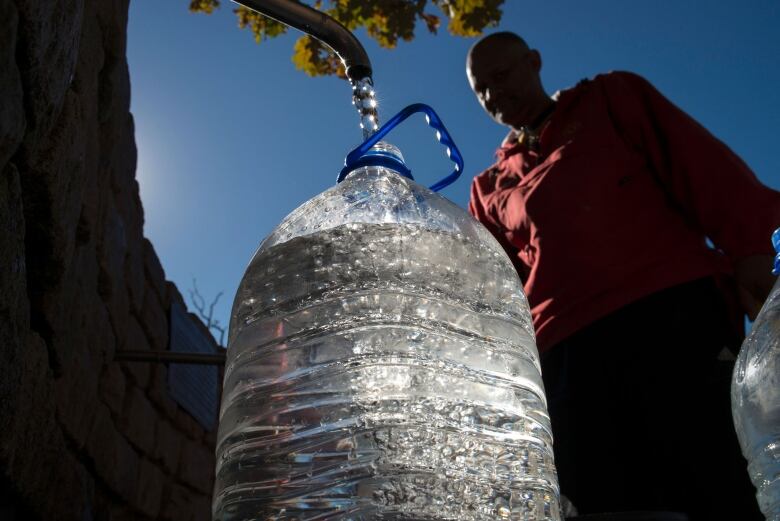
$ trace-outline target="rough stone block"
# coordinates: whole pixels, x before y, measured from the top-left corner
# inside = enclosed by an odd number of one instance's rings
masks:
[[[203,439],[203,443],[211,450],[215,450],[216,446],[216,441],[218,432],[216,428],[212,430],[207,432],[206,433]]]
[[[65,432],[77,449],[81,449],[85,443],[94,423],[98,404],[97,397],[97,375],[90,371],[83,371],[73,370],[60,377],[55,383],[57,406],[57,417]]]
[[[163,506],[160,519],[163,521],[199,521],[202,519],[210,519],[210,501],[207,495],[197,493],[179,484],[172,484],[166,491],[164,495]]]
[[[25,349],[14,359],[14,364],[23,377],[16,382],[3,381],[2,385],[17,383],[13,395],[3,395],[0,405],[0,467],[3,472],[3,479],[13,482],[15,493],[35,511],[35,519],[80,519],[91,499],[94,484],[87,471],[72,455],[59,426],[55,419],[55,390],[46,361],[45,345],[38,335],[31,333],[27,336]]]
[[[118,363],[114,362],[107,365],[100,378],[99,391],[100,397],[113,413],[119,415],[122,411],[125,396],[126,384],[126,378]]]
[[[34,307],[40,315],[45,315],[47,327],[40,328],[44,333],[54,364],[55,376],[59,377],[73,372],[84,373],[85,381],[93,384],[97,383],[96,377],[107,360],[112,358],[115,347],[115,339],[106,307],[97,294],[96,287],[97,265],[94,252],[88,247],[77,247],[64,275],[62,284],[56,288],[50,288],[47,294],[35,300]],[[90,387],[93,392],[97,387]]]
[[[126,501],[131,501],[135,498],[136,483],[139,461],[139,457],[128,442],[119,432],[116,428],[107,407],[100,405],[98,410],[96,419],[86,445],[86,451],[94,466],[96,473],[107,486]]]
[[[0,390],[0,420],[0,462],[2,462],[3,448],[7,446],[6,439],[12,436],[12,421],[17,413],[16,406],[19,401],[18,391],[25,383],[24,367],[19,358],[26,358],[34,352],[28,352],[26,338],[29,327],[29,304],[27,296],[26,275],[26,266],[24,254],[24,222],[19,174],[13,165],[8,165],[4,170],[0,170],[0,236],[0,313],[3,321],[0,329]],[[46,348],[43,344],[39,357],[42,361],[42,366],[46,366]],[[41,394],[45,394],[45,389],[40,389]]]
[[[112,354],[115,347],[115,339],[107,310],[97,291],[97,279],[98,265],[93,245],[76,245],[72,256],[66,263],[66,268],[61,285],[56,288],[48,288],[48,308],[44,309],[53,327],[51,338],[62,364],[62,371],[68,371],[71,364],[84,362],[78,360],[84,351],[90,355],[90,364],[99,368]],[[76,236],[75,229],[68,232]]]
[[[191,502],[192,516],[193,521],[211,521],[211,495],[203,496],[198,495],[193,498]]]
[[[124,263],[128,248],[127,233],[124,222],[119,214],[112,197],[108,197],[102,216],[102,225],[98,238],[98,257],[100,268],[99,290],[105,300],[112,300],[119,293],[125,294],[124,271]]]
[[[50,472],[43,466],[56,462],[60,452],[66,450],[63,437],[55,419],[54,389],[47,361],[46,347],[41,337],[29,332],[21,342],[5,345],[0,351],[0,375],[0,389],[3,393],[0,402],[0,467],[6,477],[16,484],[20,495],[27,498],[43,497],[48,487]],[[35,443],[39,450],[30,450],[30,433],[36,433]]]
[[[187,411],[180,407],[179,406],[175,419],[175,423],[180,430],[190,439],[196,441],[202,440],[205,434],[204,430],[196,420]]]
[[[117,342],[111,323],[109,314],[105,305],[95,293],[83,298],[89,301],[89,305],[85,307],[89,309],[90,317],[85,334],[88,349],[97,366],[104,366],[114,360],[115,352],[117,346]]]
[[[85,516],[84,520],[90,519],[96,521],[114,521],[111,511],[115,504],[113,498],[109,497],[108,492],[104,489],[98,488],[95,492],[91,516],[87,517]]]
[[[153,519],[157,517],[161,507],[162,494],[165,478],[162,471],[155,465],[147,459],[142,459],[139,467],[139,471],[137,479],[138,487],[136,493],[136,497],[133,503],[136,508],[146,515]]]
[[[45,519],[84,519],[85,514],[89,513],[94,495],[94,482],[87,469],[64,447],[59,453],[48,455],[44,461],[37,461],[33,468],[28,468],[24,482],[15,482],[12,489],[20,486],[27,487],[33,484],[30,480],[33,476],[38,479],[34,484],[36,488],[32,497],[24,495],[20,499],[30,508],[23,512],[11,513],[10,520]],[[2,514],[9,515],[4,509],[0,508],[0,519],[7,520]],[[3,501],[2,506],[8,506]],[[29,446],[28,451],[32,452]]]
[[[116,451],[116,459],[118,468],[116,472],[117,478],[115,483],[115,489],[124,500],[128,501],[132,501],[137,484],[135,481],[139,459],[138,455],[124,438],[121,436],[117,438]]]
[[[165,301],[168,307],[169,307],[175,302],[179,303],[183,309],[187,310],[187,304],[178,287],[173,283],[169,281],[166,281],[165,286],[166,297]]]
[[[39,499],[42,504],[38,505],[42,512],[45,519],[84,519],[86,514],[91,512],[95,486],[94,481],[84,466],[68,451],[64,451],[60,456],[57,461],[47,468],[48,482],[47,493]]]
[[[124,264],[124,276],[132,312],[137,315],[141,314],[142,310],[144,294],[146,286],[146,280],[144,274],[142,237],[140,229],[138,230],[128,230],[130,237],[128,244],[128,249]]]
[[[97,376],[109,353],[113,351],[115,341],[106,308],[96,293],[75,288],[79,282],[77,278],[73,283],[74,272],[83,264],[73,263],[66,273],[67,282],[61,293],[53,295],[51,301],[58,301],[56,310],[51,310],[61,316],[62,321],[52,333],[51,346],[57,351],[63,373],[73,372],[84,373],[90,385],[95,384],[91,389],[96,390]],[[88,257],[89,253],[80,248],[76,258]]]
[[[20,170],[24,201],[25,218],[27,223],[25,241],[29,292],[41,299],[49,299],[49,304],[41,309],[50,329],[61,331],[68,327],[55,291],[64,281],[63,277],[72,260],[76,244],[76,231],[81,209],[81,192],[87,176],[82,151],[84,147],[83,129],[80,123],[81,101],[75,93],[68,91],[54,128],[42,139],[33,143],[25,142],[14,157]]]
[[[67,0],[51,4],[47,2],[19,2],[20,26],[18,31],[26,36],[19,39],[19,46],[16,53],[18,63],[23,76],[26,93],[25,97],[29,104],[28,113],[31,117],[27,139],[33,142],[48,132],[59,114],[64,97],[73,76],[80,47],[81,23],[84,18],[84,0]]]
[[[130,305],[124,278],[124,260],[127,248],[127,240],[124,225],[109,194],[105,194],[106,188],[102,188],[101,196],[104,200],[99,218],[102,224],[97,235],[98,263],[99,267],[98,276],[98,292],[108,310],[113,330],[119,346],[122,346],[123,340],[127,338],[127,318],[130,313]]]
[[[143,454],[152,455],[155,447],[155,428],[157,421],[157,413],[143,391],[133,385],[127,391],[127,399],[119,423],[120,430],[135,447]]]
[[[129,302],[127,294],[124,290],[113,293],[107,296],[103,294],[100,294],[108,310],[110,321],[114,335],[117,340],[117,348],[123,348],[123,340],[126,341],[128,337],[128,318],[130,315]],[[114,282],[123,287],[123,282],[122,275]],[[102,275],[99,278],[99,286],[101,285]]]
[[[127,319],[126,329],[127,335],[120,344],[122,350],[141,351],[145,351],[150,349],[150,343],[143,329],[137,320],[131,314]],[[121,364],[123,368],[130,376],[137,386],[145,389],[149,384],[152,367],[156,362],[134,361],[123,362]]]
[[[168,420],[160,420],[158,424],[154,453],[153,454],[154,459],[161,462],[163,467],[167,472],[172,474],[176,472],[178,465],[185,437],[178,431],[174,427]]]
[[[108,517],[104,519],[97,518],[96,521],[147,521],[150,519],[146,516],[141,514],[134,510],[124,504],[112,504],[109,510]]]
[[[116,129],[119,135],[118,142],[125,142],[129,145],[117,150],[109,170],[112,189],[116,199],[119,210],[128,227],[129,236],[132,244],[137,244],[142,259],[144,213],[140,198],[140,192],[138,183],[136,179],[137,151],[134,138],[135,126],[132,114],[126,113],[116,120]],[[126,64],[124,67],[123,74],[127,74]],[[143,262],[140,266],[143,276]]]
[[[143,244],[144,269],[148,285],[149,284],[161,303],[166,303],[166,283],[165,274],[161,264],[152,244],[148,239],[144,239]]]
[[[123,341],[120,344],[121,348],[126,350],[143,351],[150,350],[151,346],[149,342],[142,326],[134,316],[131,315],[127,317],[127,334]]]
[[[177,475],[184,483],[205,494],[210,494],[213,486],[213,482],[215,466],[215,455],[200,443],[193,441],[188,441],[183,445],[181,458]]]
[[[72,83],[73,90],[78,93],[83,102],[81,123],[85,138],[83,153],[85,167],[88,173],[82,192],[82,205],[78,223],[77,237],[80,242],[96,243],[99,232],[102,228],[101,211],[110,195],[107,181],[100,171],[101,156],[105,155],[106,151],[101,151],[100,142],[100,129],[98,123],[98,96],[99,72],[103,65],[105,58],[101,42],[104,37],[103,31],[99,26],[95,16],[86,16],[83,23],[83,29],[78,62]]]
[[[175,420],[178,410],[178,406],[175,401],[171,398],[168,389],[168,369],[166,365],[162,364],[155,364],[152,368],[152,374],[148,393],[150,398],[163,412],[168,419]]]
[[[142,313],[140,317],[140,322],[153,349],[158,350],[167,350],[168,346],[169,326],[167,313],[158,300],[151,292],[146,292],[144,296],[144,301]]]
[[[106,62],[101,72],[101,87],[99,99],[98,116],[109,142],[119,142],[120,140],[116,130],[129,109],[130,90],[127,62],[120,56],[107,49]],[[109,36],[109,40],[116,36]]]
[[[28,317],[28,309],[26,279],[25,245],[24,241],[25,227],[20,175],[16,167],[12,163],[0,168],[0,200],[4,202],[0,207],[0,226],[3,231],[2,240],[0,244],[0,261],[4,267],[0,274],[0,291],[4,298],[0,302],[0,308],[15,323],[6,323],[4,331],[10,331],[12,326],[17,326],[16,322],[21,322]],[[26,329],[27,324],[18,324]]]
[[[0,78],[0,98],[3,102],[0,106],[0,172],[5,167],[7,162],[16,150],[22,140],[25,126],[25,120],[21,77],[15,58],[18,21],[18,13],[13,1],[9,0],[0,0],[0,71],[4,71]]]

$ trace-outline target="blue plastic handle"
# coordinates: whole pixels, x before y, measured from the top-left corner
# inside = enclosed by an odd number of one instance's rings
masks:
[[[772,236],[772,243],[777,254],[774,261],[774,268],[772,273],[775,275],[780,275],[780,228],[775,230]]]
[[[440,143],[447,147],[446,152],[448,156],[455,164],[453,172],[446,177],[430,186],[431,191],[438,191],[451,184],[461,175],[464,165],[463,159],[459,151],[438,115],[430,106],[421,103],[417,103],[408,106],[391,118],[370,137],[346,156],[345,165],[338,177],[337,182],[341,182],[349,172],[361,166],[366,166],[364,157],[371,148],[375,145],[394,128],[413,114],[420,112],[425,113],[428,125],[437,131],[437,138]]]

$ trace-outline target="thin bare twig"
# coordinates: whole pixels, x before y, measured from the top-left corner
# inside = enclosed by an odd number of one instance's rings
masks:
[[[193,287],[189,291],[190,298],[201,319],[202,319],[209,330],[213,330],[219,332],[219,346],[225,346],[223,344],[226,327],[221,325],[218,319],[214,319],[214,309],[223,293],[221,290],[210,303],[208,313],[205,311],[205,299],[200,293],[197,287],[196,279],[193,277]]]

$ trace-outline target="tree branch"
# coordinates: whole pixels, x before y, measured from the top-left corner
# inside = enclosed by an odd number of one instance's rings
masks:
[[[224,335],[226,330],[225,326],[220,325],[219,320],[214,318],[214,309],[223,293],[221,290],[209,305],[208,314],[206,311],[205,299],[200,293],[197,287],[197,283],[195,278],[192,279],[192,287],[189,291],[190,298],[196,310],[198,315],[204,322],[207,328],[219,332],[219,338],[218,342],[220,346],[224,346]]]

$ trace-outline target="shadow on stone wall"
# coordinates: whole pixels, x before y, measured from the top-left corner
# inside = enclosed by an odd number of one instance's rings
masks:
[[[184,303],[179,291],[166,278],[152,246],[143,236],[143,212],[135,177],[136,153],[132,115],[129,111],[130,87],[125,51],[128,0],[0,0],[0,267],[0,430],[0,513],[3,519],[109,520],[130,519],[203,520],[210,518],[210,497],[213,480],[215,432],[208,432],[169,396],[166,365],[114,361],[116,350],[168,350],[169,312],[173,302]]]

